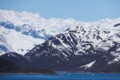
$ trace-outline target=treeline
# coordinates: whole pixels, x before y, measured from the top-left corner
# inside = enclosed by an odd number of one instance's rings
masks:
[[[44,69],[32,67],[21,67],[11,61],[6,60],[0,57],[0,73],[41,73],[45,74],[50,73],[48,74],[56,73],[52,70],[48,69]]]

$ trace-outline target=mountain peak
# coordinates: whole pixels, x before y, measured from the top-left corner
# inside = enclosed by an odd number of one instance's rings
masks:
[[[95,44],[99,43],[100,39],[104,39],[109,37],[107,36],[113,35],[117,30],[118,32],[119,27],[118,27],[120,22],[120,18],[114,19],[104,19],[99,21],[93,22],[85,22],[77,21],[71,18],[71,19],[53,18],[45,19],[45,18],[41,16],[37,13],[36,14],[24,11],[22,12],[18,12],[11,10],[0,10],[0,27],[2,31],[1,30],[0,34],[6,43],[1,41],[1,50],[0,52],[3,53],[11,51],[13,51],[24,54],[34,47],[36,45],[40,44],[49,39],[49,38],[58,34],[69,32],[77,32],[73,34],[75,35],[78,34],[77,37],[80,37],[84,39],[85,40],[89,41],[94,40],[94,43],[97,43]],[[92,38],[94,34],[94,36],[96,37]],[[15,37],[13,41],[13,36]],[[23,47],[23,44],[27,44],[25,45]],[[4,46],[4,51],[2,51],[3,49]],[[96,46],[94,44],[92,45]],[[21,41],[22,39],[22,43]],[[14,40],[14,44],[13,42]],[[98,39],[95,39],[96,38]]]

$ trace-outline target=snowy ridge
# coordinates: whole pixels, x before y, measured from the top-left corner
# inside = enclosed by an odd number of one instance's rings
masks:
[[[22,26],[23,26],[23,27],[24,29],[29,30],[30,27],[32,30],[38,31],[45,30],[46,35],[47,34],[50,33],[48,34],[52,35],[50,34],[55,35],[61,32],[68,27],[68,28],[71,27],[75,26],[79,24],[79,22],[74,20],[75,19],[64,19],[66,20],[59,18],[54,18],[46,19],[42,17],[37,13],[35,14],[28,12],[25,11],[21,12],[10,11],[4,10],[0,10],[0,21],[3,22],[9,22],[13,24],[15,25],[13,26],[20,27],[22,29],[22,27],[19,26]],[[26,24],[31,26],[24,26],[23,25],[25,25]]]

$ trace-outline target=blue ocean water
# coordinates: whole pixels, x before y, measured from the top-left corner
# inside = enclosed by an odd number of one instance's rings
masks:
[[[56,74],[1,74],[0,76],[0,80],[120,80],[120,74],[108,74],[102,73],[98,74],[88,73],[60,73]]]

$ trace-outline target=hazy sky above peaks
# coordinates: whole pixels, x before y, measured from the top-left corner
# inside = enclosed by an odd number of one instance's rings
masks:
[[[76,20],[85,21],[95,21],[100,19],[111,18],[115,18],[120,17],[120,0],[0,0],[0,9],[11,10],[20,11],[18,12],[25,11],[26,11],[34,13],[38,13],[42,16],[46,18],[52,18],[50,17],[60,18],[64,18],[64,19],[68,18],[72,18]]]

